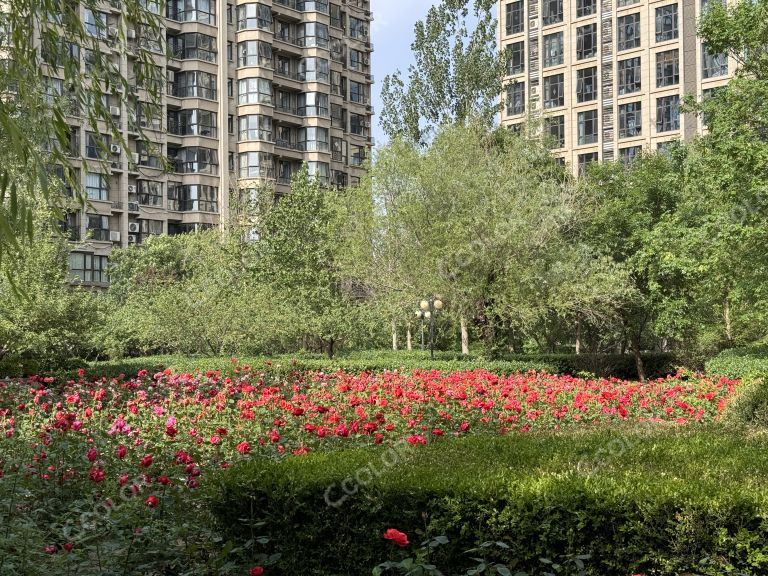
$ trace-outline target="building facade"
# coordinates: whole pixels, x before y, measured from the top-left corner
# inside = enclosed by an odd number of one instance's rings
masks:
[[[499,44],[509,57],[507,87],[504,95],[501,117],[502,124],[513,129],[519,128],[529,115],[543,119],[544,132],[552,137],[553,153],[579,173],[592,161],[631,160],[639,151],[660,149],[674,141],[691,138],[703,129],[700,118],[690,114],[680,114],[681,97],[690,94],[702,99],[712,90],[727,83],[734,71],[735,63],[723,55],[709,53],[696,34],[697,23],[708,0],[502,0],[499,4]]]
[[[164,42],[127,27],[120,0],[105,1],[101,11],[80,10],[87,33],[98,38],[101,48],[129,82],[128,99],[104,94],[101,101],[118,124],[128,148],[116,143],[102,122],[98,133],[83,123],[84,111],[71,115],[71,154],[90,205],[68,215],[64,224],[75,246],[69,261],[73,277],[94,284],[107,283],[106,265],[111,248],[142,243],[149,235],[183,233],[217,225],[229,218],[231,193],[271,181],[277,194],[288,194],[291,177],[306,162],[309,172],[329,186],[342,187],[358,182],[371,146],[371,22],[370,0],[167,0],[163,23]],[[159,107],[150,107],[137,65],[136,48],[150,48],[161,76],[166,79]],[[48,80],[53,94],[62,94],[61,83],[53,74]],[[90,73],[88,52],[80,55],[84,73]],[[159,15],[161,3],[149,1],[146,6]]]

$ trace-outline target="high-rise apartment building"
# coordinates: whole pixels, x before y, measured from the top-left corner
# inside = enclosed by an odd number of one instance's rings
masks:
[[[276,194],[288,194],[291,177],[306,162],[309,172],[330,186],[342,187],[358,182],[371,146],[371,22],[370,0],[166,0],[163,27],[164,43],[126,25],[120,0],[105,1],[101,11],[80,9],[87,33],[98,38],[101,48],[129,81],[130,93],[126,110],[125,99],[104,93],[102,102],[118,122],[128,149],[114,142],[106,128],[93,132],[82,119],[86,112],[72,115],[71,153],[90,203],[87,208],[68,215],[66,226],[75,245],[70,260],[72,275],[93,284],[105,283],[107,259],[112,247],[140,244],[151,234],[178,234],[216,225],[229,216],[231,191],[246,191],[265,181],[273,182]],[[147,93],[137,77],[136,43],[153,51],[160,74],[167,79],[158,108],[149,107]],[[48,81],[52,94],[63,94],[61,82],[52,74]],[[80,54],[84,74],[90,71],[90,53]],[[159,15],[161,2],[149,0],[144,5]]]
[[[689,93],[701,99],[710,91],[727,83],[736,65],[724,55],[710,53],[696,34],[697,23],[709,0],[501,0],[499,4],[499,44],[509,57],[506,93],[503,97],[501,120],[503,125],[515,129],[530,115],[543,118],[545,132],[552,137],[555,155],[580,172],[591,161],[621,159],[627,162],[643,149],[658,150],[672,141],[691,138],[703,129],[700,117],[680,113],[681,98]]]

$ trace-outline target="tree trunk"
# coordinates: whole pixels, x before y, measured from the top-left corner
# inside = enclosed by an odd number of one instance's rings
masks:
[[[639,336],[633,336],[632,341],[632,349],[636,365],[639,380],[643,383],[645,382],[646,378],[644,366],[640,350],[640,340]]]
[[[412,324],[408,323],[406,329],[406,342],[407,350],[410,351],[412,350],[412,340],[411,325]]]
[[[469,338],[466,319],[462,315],[460,319],[461,344],[462,355],[469,355]]]
[[[579,317],[576,322],[576,331],[575,354],[579,355],[581,351],[581,321]]]
[[[395,351],[399,350],[398,349],[398,342],[397,327],[396,323],[393,319],[391,323],[392,339],[392,349]]]
[[[725,296],[723,304],[723,314],[725,325],[726,337],[730,345],[733,340],[733,336],[730,304],[727,296]]]
[[[327,343],[327,351],[328,357],[329,359],[333,359],[334,353],[335,340],[334,338],[330,338]]]

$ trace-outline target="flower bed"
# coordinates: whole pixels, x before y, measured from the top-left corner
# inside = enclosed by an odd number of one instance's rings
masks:
[[[166,514],[174,506],[186,513],[203,514],[202,506],[188,504],[210,471],[226,469],[234,463],[260,456],[277,459],[334,449],[405,443],[416,446],[445,442],[451,437],[484,434],[498,435],[587,428],[615,423],[694,424],[715,421],[738,384],[738,380],[674,377],[641,384],[613,379],[589,380],[533,372],[502,377],[483,370],[449,373],[426,371],[349,374],[298,373],[288,380],[241,366],[231,378],[215,372],[192,374],[140,372],[136,378],[89,381],[83,378],[62,383],[39,377],[16,381],[0,381],[0,494],[6,526],[15,526],[34,509],[39,517],[28,523],[27,541],[44,543],[35,549],[43,561],[79,550],[72,534],[84,540],[94,538],[102,519],[129,562],[138,550],[125,534],[141,525],[143,538],[152,538],[151,524],[158,530],[174,525]],[[9,567],[10,547],[0,551],[0,571]],[[110,509],[119,505],[132,512],[110,513]],[[80,561],[88,562],[93,553],[87,551]]]

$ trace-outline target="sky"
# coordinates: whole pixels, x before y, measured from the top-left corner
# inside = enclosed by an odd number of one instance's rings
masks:
[[[407,76],[407,68],[413,61],[410,46],[413,40],[413,27],[417,21],[424,18],[428,10],[438,0],[371,0],[371,7],[374,19],[371,27],[371,40],[374,45],[374,51],[370,58],[375,82],[372,91],[372,98],[375,114],[372,131],[377,145],[383,144],[386,140],[379,124],[379,114],[381,110],[381,87],[385,76],[399,69]]]

